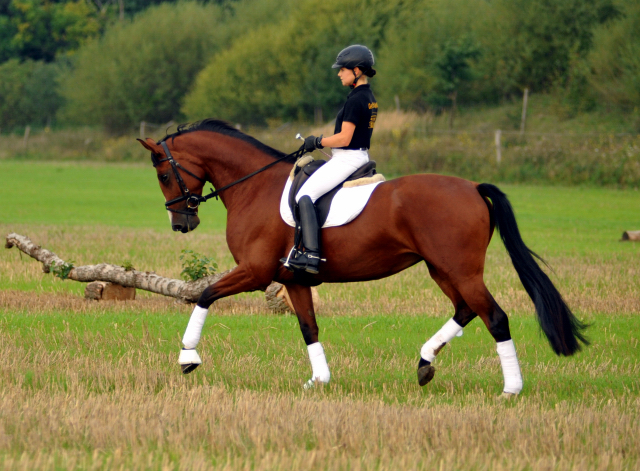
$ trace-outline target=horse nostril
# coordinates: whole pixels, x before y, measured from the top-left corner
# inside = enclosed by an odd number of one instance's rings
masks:
[[[183,226],[180,224],[173,224],[172,227],[173,231],[177,232],[182,231],[180,232],[184,232],[183,230]]]

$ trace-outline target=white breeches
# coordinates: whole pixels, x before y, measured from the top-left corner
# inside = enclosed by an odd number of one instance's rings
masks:
[[[299,190],[296,196],[296,202],[298,202],[302,196],[309,196],[314,204],[318,199],[341,183],[358,169],[369,161],[368,151],[340,149],[333,149],[332,154],[332,158],[312,175]]]

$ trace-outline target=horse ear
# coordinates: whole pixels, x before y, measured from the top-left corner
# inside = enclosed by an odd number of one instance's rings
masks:
[[[142,146],[153,153],[160,153],[160,149],[152,139],[148,138],[144,140],[138,138],[137,140],[142,144]]]

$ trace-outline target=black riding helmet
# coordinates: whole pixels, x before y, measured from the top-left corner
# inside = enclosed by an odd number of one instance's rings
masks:
[[[369,77],[373,77],[377,72],[372,68],[375,62],[373,54],[370,49],[362,45],[352,45],[340,51],[332,68],[345,68],[353,70],[356,67],[360,68],[363,74]]]

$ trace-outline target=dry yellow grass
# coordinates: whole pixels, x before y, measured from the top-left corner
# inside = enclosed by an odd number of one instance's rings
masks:
[[[190,247],[217,260],[220,270],[230,269],[235,265],[227,247],[224,234],[200,232],[179,235],[180,242],[173,233],[137,229],[82,227],[63,230],[56,226],[18,225],[7,226],[0,224],[0,233],[16,232],[28,235],[34,242],[55,252],[64,259],[74,261],[76,265],[103,263],[122,264],[129,260],[138,270],[152,270],[164,276],[178,278],[182,269],[179,258],[181,248]],[[322,302],[319,311],[324,315],[368,315],[372,313],[401,313],[412,316],[442,316],[450,314],[453,306],[431,279],[423,263],[390,278],[372,282],[337,285],[320,285],[319,290]],[[547,258],[554,271],[551,276],[570,306],[579,314],[598,313],[640,313],[640,270],[634,258],[602,258],[585,256],[565,257]],[[532,315],[532,304],[522,286],[504,249],[497,243],[488,253],[485,278],[488,288],[509,315]],[[61,281],[41,272],[41,264],[13,249],[0,251],[0,270],[3,286],[18,289],[27,284],[38,292],[81,293],[84,285],[70,281]],[[232,301],[219,302],[215,310],[226,310],[239,300],[259,311],[265,309],[260,292],[233,297]],[[138,299],[157,298],[153,294],[138,291]]]
[[[251,354],[230,348],[223,365],[236,381],[228,386],[205,375],[181,376],[174,367],[175,358],[159,351],[153,336],[140,339],[66,330],[48,333],[35,325],[36,336],[25,345],[22,337],[5,331],[0,333],[0,466],[4,469],[257,469],[306,469],[527,470],[638,469],[640,454],[639,398],[631,393],[616,397],[590,397],[586,393],[579,404],[560,402],[549,408],[544,398],[550,392],[538,387],[514,401],[504,401],[479,389],[457,397],[451,405],[413,386],[391,384],[380,394],[363,385],[347,390],[340,386],[305,392],[287,383],[287,370],[303,370],[306,359],[275,358],[272,365],[260,365]],[[356,356],[345,354],[331,357],[335,373],[346,375],[350,368],[399,368],[397,363],[358,365]],[[572,369],[589,369],[590,360],[572,365],[558,362],[545,366],[547,375],[572,373]],[[640,374],[639,363],[594,371],[596,375]],[[121,356],[103,355],[104,346],[116,342],[127,352]],[[490,366],[490,374],[498,374],[497,358],[483,357],[480,362]],[[455,397],[460,384],[455,380],[447,394]],[[264,385],[264,391],[251,390],[252,381]],[[456,361],[450,368],[463,370],[465,361]],[[214,336],[210,343],[225,342],[224,337]],[[404,397],[406,402],[389,401],[389,397]],[[59,348],[50,349],[52,340]],[[87,346],[82,353],[79,344]]]
[[[202,341],[201,352],[206,365],[195,374],[182,377],[175,364],[179,338],[159,337],[153,328],[167,315],[189,315],[190,307],[159,296],[142,294],[132,303],[89,303],[79,296],[81,289],[42,273],[39,264],[13,250],[0,253],[0,275],[5,289],[0,291],[0,311],[25,320],[21,331],[0,314],[0,468],[8,470],[110,469],[159,470],[541,470],[601,470],[640,469],[640,401],[637,382],[629,388],[597,394],[577,381],[572,401],[559,400],[544,378],[586,378],[586,383],[640,378],[640,361],[610,361],[612,355],[638,349],[637,335],[623,340],[608,334],[578,361],[559,359],[535,361],[544,345],[521,342],[517,348],[531,359],[522,363],[525,379],[531,378],[525,394],[513,401],[500,401],[496,395],[501,385],[500,366],[491,341],[472,352],[461,343],[444,350],[438,360],[448,362],[429,389],[419,389],[415,383],[414,360],[400,352],[401,330],[385,345],[374,346],[372,356],[363,356],[352,342],[325,343],[335,380],[329,387],[305,392],[299,387],[310,371],[301,341],[284,343],[262,331],[254,335],[255,351],[227,333],[226,320],[238,314],[259,316],[267,313],[261,292],[218,301],[213,309],[218,317]],[[79,264],[130,261],[137,267],[176,277],[180,274],[179,250],[186,245],[217,259],[222,270],[233,265],[222,234],[191,233],[176,244],[174,233],[103,227],[69,228],[14,225],[9,229],[29,235],[34,241]],[[453,312],[449,301],[429,278],[421,264],[389,279],[368,283],[321,286],[320,326],[349,321],[352,317],[376,315],[447,317]],[[640,314],[640,273],[636,261],[577,257],[552,257],[553,277],[571,307],[582,317]],[[533,317],[533,309],[502,247],[489,252],[486,283],[513,320]],[[73,319],[141,315],[150,326],[142,337],[132,335],[124,326],[97,332],[74,328]],[[63,329],[48,328],[47,317],[69,316]],[[273,317],[286,320],[298,340],[294,318]],[[407,377],[398,378],[397,371],[407,371]],[[379,378],[374,385],[365,374]],[[485,378],[489,386],[479,384],[478,378]],[[485,329],[478,322],[471,329]]]

